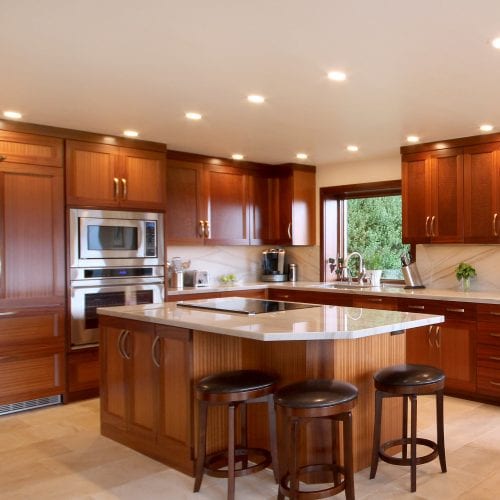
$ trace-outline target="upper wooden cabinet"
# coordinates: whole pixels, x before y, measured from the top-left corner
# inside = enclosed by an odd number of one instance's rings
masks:
[[[500,191],[500,143],[492,143],[472,147],[464,148],[464,238],[466,243],[500,243]]]
[[[463,158],[461,149],[446,149],[444,150],[418,153],[403,156],[402,171],[402,188],[403,242],[408,243],[458,243],[463,241]]]
[[[166,198],[166,186],[165,153],[157,151],[149,151],[81,141],[66,141],[66,158],[67,180],[66,198],[69,205],[100,207],[140,208],[147,210],[164,210]]]
[[[204,157],[169,151],[167,170],[166,240],[170,244],[257,245],[313,245],[315,240],[315,170],[298,165],[268,166],[264,165],[250,168],[211,163]]]
[[[6,131],[0,131],[0,161],[7,161],[10,163],[18,163],[39,165],[52,166],[62,166],[63,160],[63,151],[61,139],[39,135],[30,134]]]

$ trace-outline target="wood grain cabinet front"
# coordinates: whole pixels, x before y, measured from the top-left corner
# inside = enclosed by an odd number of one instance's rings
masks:
[[[478,322],[477,368],[477,388],[479,394],[492,398],[498,403],[500,396],[500,305],[492,304],[477,304]]]
[[[66,198],[69,205],[77,206],[142,209],[147,210],[165,210],[166,188],[165,152],[153,151],[120,147],[110,145],[78,141],[66,141]]]

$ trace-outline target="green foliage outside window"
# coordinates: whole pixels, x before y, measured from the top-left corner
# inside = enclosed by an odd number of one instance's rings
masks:
[[[409,245],[403,245],[402,240],[401,196],[385,196],[381,197],[350,199],[346,201],[347,223],[347,253],[357,251],[363,256],[366,269],[383,269],[383,279],[402,279],[400,255],[409,250]]]

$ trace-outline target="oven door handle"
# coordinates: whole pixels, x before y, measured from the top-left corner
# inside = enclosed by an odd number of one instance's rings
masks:
[[[121,356],[125,359],[129,360],[131,359],[131,355],[126,351],[126,341],[131,331],[127,330],[122,330],[118,338],[117,345],[118,350]]]
[[[160,368],[160,364],[159,355],[157,348],[159,344],[160,338],[159,336],[156,336],[153,342],[151,350],[152,361],[157,368]]]

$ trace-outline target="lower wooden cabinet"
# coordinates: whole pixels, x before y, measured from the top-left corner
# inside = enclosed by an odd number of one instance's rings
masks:
[[[69,402],[99,396],[99,375],[100,371],[98,346],[86,349],[73,351],[66,353],[67,378],[65,402]]]
[[[477,366],[477,392],[481,395],[489,398],[493,398],[498,402],[500,395],[500,305],[486,304],[477,304],[478,324]]]
[[[403,311],[445,315],[445,322],[441,324],[407,330],[407,363],[426,364],[439,367],[446,373],[445,391],[449,393],[470,395],[476,393],[476,337],[475,304],[439,301],[405,299],[399,301],[399,308]]]
[[[297,290],[274,288],[268,288],[268,298],[272,300],[299,302],[329,305],[336,305],[350,307],[352,304],[353,298],[352,294],[335,293],[310,290],[312,291]]]
[[[64,309],[51,307],[34,309],[15,309],[8,311],[8,315],[1,317],[0,322],[0,404],[8,404],[63,394],[65,389],[64,360],[65,341],[64,330]]]
[[[191,330],[108,317],[100,317],[101,337],[101,430],[103,434],[189,474],[193,473],[192,403],[191,374]]]

